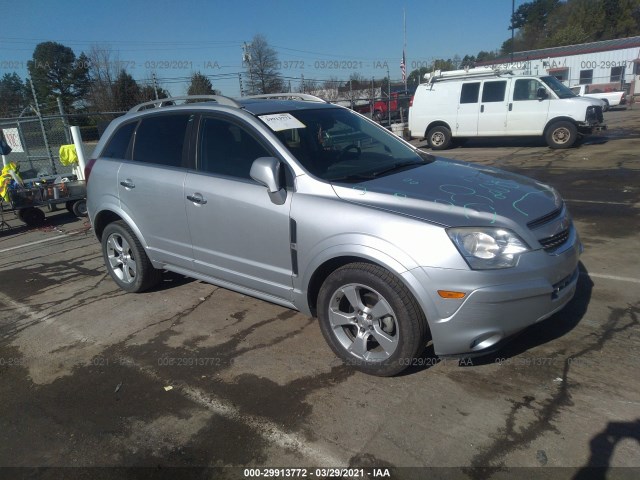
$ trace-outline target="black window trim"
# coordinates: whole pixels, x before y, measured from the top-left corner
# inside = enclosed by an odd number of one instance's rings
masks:
[[[460,104],[469,105],[476,104],[480,103],[480,99],[481,83],[483,82],[477,81],[474,81],[470,82],[463,82],[461,87],[460,94]],[[477,86],[477,91],[475,92],[476,96],[476,100],[472,102],[463,102],[463,91],[465,90],[465,86],[467,86],[468,85],[473,85]]]
[[[491,103],[498,103],[506,101],[507,93],[507,80],[494,79],[496,80],[486,80],[481,83],[483,83],[481,92],[480,97],[480,104]],[[485,86],[490,83],[493,84],[503,84],[504,86],[503,96],[501,100],[485,100],[484,96],[485,94]]]
[[[536,91],[540,88],[545,86],[542,82],[536,78],[516,78],[513,82],[513,86],[511,95],[513,102],[532,101],[540,100],[537,98],[530,98],[516,99],[516,90],[518,82],[525,82],[523,81],[532,82],[537,82]]]
[[[193,125],[198,115],[198,111],[186,110],[178,110],[180,111],[160,112],[155,112],[146,114],[141,116],[136,119],[138,123],[132,136],[133,141],[130,144],[127,154],[127,160],[139,165],[152,165],[183,170],[188,170],[192,168],[193,162],[193,158],[191,155],[191,144],[192,132],[194,128]],[[185,131],[185,144],[183,145],[181,165],[179,166],[137,161],[133,159],[138,131],[144,120],[155,117],[175,116],[176,115],[186,115],[194,118],[187,123],[187,127]]]
[[[293,180],[294,176],[291,168],[288,163],[270,143],[263,136],[253,125],[236,116],[220,111],[213,112],[200,112],[196,120],[198,126],[193,128],[192,144],[195,148],[193,154],[193,166],[192,171],[197,174],[211,176],[218,178],[257,185],[261,185],[251,178],[239,177],[201,170],[200,166],[201,160],[201,154],[200,137],[205,119],[214,119],[226,121],[244,130],[253,137],[255,141],[269,153],[269,156],[276,158],[284,168],[286,180],[286,186],[287,190],[292,190],[294,185]]]
[[[100,155],[100,157],[112,159],[117,160],[131,160],[132,156],[133,145],[136,132],[140,122],[140,118],[136,118],[136,119],[125,121],[120,124],[114,129],[112,133],[106,142],[104,147]],[[125,151],[124,158],[108,157],[104,156],[104,154],[118,132],[124,127],[136,123],[135,127],[129,139],[129,142]]]

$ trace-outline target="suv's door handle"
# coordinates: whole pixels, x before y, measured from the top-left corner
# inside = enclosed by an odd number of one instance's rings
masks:
[[[203,198],[201,194],[197,193],[192,194],[194,195],[187,195],[187,199],[196,204],[203,205],[207,203],[207,200]]]
[[[512,111],[512,108],[513,104],[511,103],[509,103],[508,110],[511,111]]]
[[[135,185],[132,180],[128,179],[120,182],[120,185],[126,188],[135,188]]]
[[[481,113],[485,112],[484,111],[484,105],[481,105]]]

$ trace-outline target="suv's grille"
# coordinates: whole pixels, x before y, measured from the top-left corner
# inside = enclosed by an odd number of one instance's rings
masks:
[[[559,216],[562,212],[562,207],[561,207],[553,211],[548,214],[538,218],[526,224],[531,229],[535,229],[553,220]]]
[[[543,239],[538,240],[546,251],[550,251],[554,250],[559,247],[567,241],[569,237],[570,232],[569,227],[559,233],[550,237]]]

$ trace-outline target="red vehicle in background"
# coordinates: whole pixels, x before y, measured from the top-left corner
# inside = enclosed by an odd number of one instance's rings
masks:
[[[391,92],[389,100],[385,99],[378,100],[374,103],[372,119],[379,122],[389,119],[389,111],[392,120],[399,119],[406,122],[408,115],[409,102],[412,95],[409,91],[405,90],[399,91]]]
[[[409,104],[413,94],[408,89],[391,92],[389,100],[385,94],[383,98],[376,98],[373,104],[373,110],[370,102],[357,105],[354,105],[354,110],[363,114],[370,114],[372,110],[371,118],[380,123],[388,122],[389,116],[392,120],[407,121]]]

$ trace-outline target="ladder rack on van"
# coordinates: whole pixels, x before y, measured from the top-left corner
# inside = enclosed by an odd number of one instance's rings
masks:
[[[513,74],[513,71],[509,69],[500,69],[488,67],[480,67],[476,68],[448,71],[443,72],[439,69],[434,72],[424,74],[424,79],[430,84],[439,81],[470,78],[492,76],[499,76],[509,74]]]

